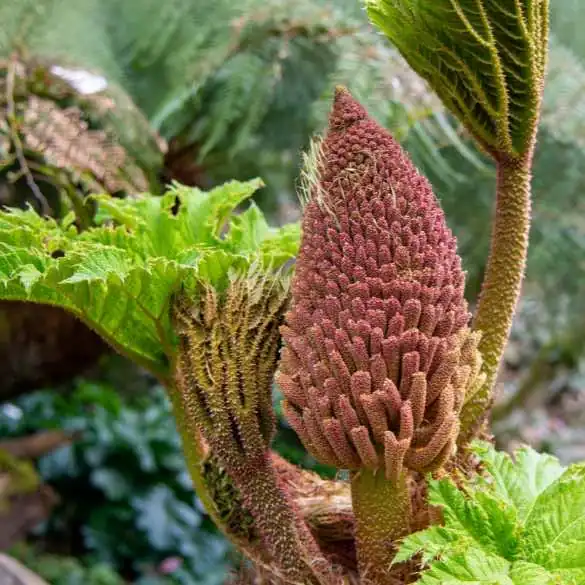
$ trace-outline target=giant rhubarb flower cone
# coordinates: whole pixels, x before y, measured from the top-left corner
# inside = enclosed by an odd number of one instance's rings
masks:
[[[293,304],[282,330],[285,341],[278,380],[285,396],[284,413],[309,452],[324,463],[358,472],[366,491],[374,491],[389,503],[405,480],[405,470],[429,472],[440,468],[455,450],[462,407],[479,387],[480,358],[476,348],[479,339],[467,327],[470,315],[464,297],[464,276],[455,241],[428,181],[420,175],[395,140],[368,116],[346,90],[338,88],[327,135],[316,158],[313,184],[304,210],[303,235],[293,286]],[[406,495],[392,505],[402,517],[384,522],[370,519],[387,533],[373,534],[369,545],[388,548],[388,529],[394,538],[409,529],[404,524]],[[354,507],[374,508],[355,490]],[[390,530],[392,524],[402,524],[399,530]]]

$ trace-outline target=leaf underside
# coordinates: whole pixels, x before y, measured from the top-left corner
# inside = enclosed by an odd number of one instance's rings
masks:
[[[531,147],[542,93],[542,84],[546,63],[546,50],[548,34],[548,0],[433,0],[424,2],[419,0],[366,0],[367,9],[371,20],[399,50],[415,71],[427,81],[451,111],[463,122],[476,138],[488,151],[511,156],[522,155]]]

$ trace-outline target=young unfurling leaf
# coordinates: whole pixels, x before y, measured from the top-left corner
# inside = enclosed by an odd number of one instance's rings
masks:
[[[548,17],[548,0],[521,0],[505,2],[498,0],[436,0],[424,2],[413,0],[366,0],[369,17],[401,52],[414,70],[427,80],[448,108],[460,119],[487,150],[498,155],[515,156],[524,154],[533,147],[536,116],[542,96],[543,82],[546,60]]]

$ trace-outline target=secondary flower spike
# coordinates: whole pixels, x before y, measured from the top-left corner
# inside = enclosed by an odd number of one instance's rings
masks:
[[[286,343],[277,380],[285,396],[284,414],[308,450],[320,461],[347,469],[384,469],[388,479],[396,479],[405,467],[422,473],[439,468],[453,452],[459,430],[459,415],[463,405],[479,387],[481,360],[477,351],[478,338],[467,326],[470,317],[464,295],[464,276],[455,241],[430,186],[388,132],[367,116],[365,109],[344,89],[337,90],[328,130],[315,163],[315,176],[304,211],[302,240],[293,285],[293,302],[281,332]]]

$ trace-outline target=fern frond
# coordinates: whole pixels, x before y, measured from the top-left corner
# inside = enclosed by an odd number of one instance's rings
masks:
[[[62,76],[68,73],[40,60],[28,59],[22,55],[13,54],[10,58],[0,60],[0,110],[6,113],[0,120],[0,184],[3,192],[0,201],[3,206],[24,208],[28,202],[44,213],[60,218],[71,208],[75,209],[80,227],[91,224],[91,210],[84,200],[87,194],[108,192],[120,196],[157,188],[156,171],[162,164],[161,147],[144,118],[123,95],[117,94],[115,103],[110,92],[86,95]],[[118,126],[128,127],[123,136],[118,136]]]

